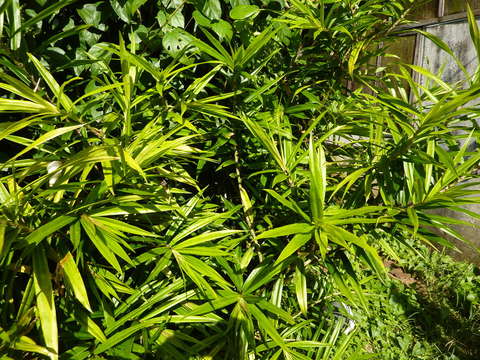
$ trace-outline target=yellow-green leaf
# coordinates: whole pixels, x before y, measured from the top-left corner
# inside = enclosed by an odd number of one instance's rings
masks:
[[[74,126],[65,127],[52,130],[44,134],[34,141],[28,146],[7,161],[10,162],[25,154],[26,153],[44,143],[55,138],[64,134],[76,130],[84,125],[76,125]]]
[[[419,221],[418,216],[414,208],[410,207],[407,208],[407,213],[409,218],[411,222],[414,227],[413,233],[414,237],[417,232],[419,227]]]
[[[310,240],[312,236],[312,233],[300,233],[295,235],[292,239],[282,251],[275,262],[275,265],[286,259]]]
[[[42,346],[38,345],[30,338],[26,336],[22,336],[10,346],[13,347],[11,348],[24,352],[31,352],[44,355],[50,357],[56,355],[50,351],[46,348]]]
[[[301,312],[305,315],[307,315],[308,302],[307,299],[307,287],[306,280],[305,271],[302,264],[295,267],[295,275],[294,279],[296,296],[300,307]]]
[[[364,47],[365,43],[365,41],[360,41],[355,44],[355,45],[352,51],[351,52],[348,62],[348,69],[349,75],[353,77],[353,72],[359,56]]]
[[[257,236],[258,240],[266,238],[273,238],[290,235],[302,233],[304,234],[310,232],[314,228],[312,225],[305,223],[295,223],[283,226],[266,231]]]
[[[83,326],[84,326],[88,333],[90,334],[102,343],[103,343],[107,341],[107,339],[104,333],[101,329],[87,314],[82,312],[83,313],[79,313],[77,318],[81,324]]]
[[[2,258],[2,256],[5,243],[5,235],[7,224],[5,220],[0,218],[0,261]]]
[[[15,112],[32,113],[51,112],[51,109],[47,108],[43,105],[30,101],[24,100],[8,99],[0,98],[0,112]]]
[[[62,215],[43,225],[28,235],[25,239],[29,244],[38,244],[44,239],[58,230],[71,223],[77,219],[77,217],[64,215]]]
[[[84,282],[76,264],[70,252],[69,251],[61,261],[60,259],[59,265],[62,267],[65,278],[67,281],[67,285],[70,287],[78,301],[89,311],[92,312]]]
[[[87,234],[90,239],[101,254],[113,267],[117,272],[122,273],[122,269],[115,255],[106,243],[104,239],[97,234],[97,230],[94,224],[91,220],[89,216],[85,215],[82,215],[80,221],[83,228]]]
[[[51,353],[49,356],[52,360],[58,360],[58,333],[54,295],[51,282],[51,277],[45,252],[42,246],[39,246],[33,253],[33,271],[34,285],[36,297],[36,306],[40,322],[40,326],[45,345]]]
[[[43,66],[39,60],[29,53],[28,56],[33,63],[36,68],[51,90],[58,99],[59,102],[63,107],[66,111],[71,111],[74,107],[73,103],[68,96],[64,93],[62,89],[51,73]]]

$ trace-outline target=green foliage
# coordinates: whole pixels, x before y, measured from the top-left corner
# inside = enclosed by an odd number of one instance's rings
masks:
[[[402,258],[401,262],[387,261],[390,275],[385,284],[371,277],[365,276],[366,288],[372,295],[370,300],[378,313],[368,315],[359,313],[357,320],[360,328],[353,342],[363,346],[371,352],[377,353],[380,359],[476,359],[479,355],[480,306],[478,299],[480,288],[480,277],[477,269],[474,265],[453,261],[449,256],[439,252],[432,252],[428,247],[409,240],[406,245],[398,245],[394,247]]]
[[[474,73],[462,84],[448,84],[423,68],[397,64],[398,73],[372,65],[383,50],[378,45],[393,38],[412,5],[411,1],[345,0],[301,1],[140,0],[87,2],[59,1],[52,5],[40,0],[23,3],[14,0],[0,2],[1,53],[0,192],[0,317],[2,359],[17,358],[21,353],[53,359],[365,359],[374,356],[353,341],[355,333],[346,331],[351,314],[335,315],[334,302],[354,313],[376,311],[362,274],[368,272],[384,283],[387,275],[378,245],[390,257],[399,258],[395,245],[411,238],[431,244],[454,246],[431,231],[431,225],[461,240],[465,239],[450,226],[459,221],[435,215],[428,210],[442,208],[466,212],[461,206],[479,201],[472,186],[480,156],[468,146],[478,137],[475,120],[478,108],[469,104],[478,96],[479,86]],[[412,71],[430,80],[425,86],[413,82]],[[408,102],[407,85],[416,100]],[[475,25],[471,25],[474,42],[478,42]],[[360,88],[352,92],[350,81]]]

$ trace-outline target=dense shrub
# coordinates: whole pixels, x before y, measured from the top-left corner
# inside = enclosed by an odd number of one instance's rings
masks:
[[[480,89],[476,75],[466,74],[465,84],[446,84],[428,71],[398,63],[394,69],[376,67],[375,58],[389,49],[380,46],[396,36],[413,4],[406,0],[249,1],[245,0],[140,0],[84,2],[65,0],[56,2],[11,0],[0,3],[1,54],[0,191],[0,317],[2,359],[43,357],[70,359],[332,359],[357,358],[370,349],[353,341],[348,312],[375,312],[378,304],[366,295],[365,273],[385,282],[384,258],[398,259],[397,245],[410,238],[430,244],[451,245],[425,225],[433,226],[461,239],[450,225],[456,221],[435,215],[427,210],[444,207],[463,212],[461,205],[477,202],[468,180],[475,178],[480,153],[469,148],[478,135],[474,127],[478,109],[470,104]],[[413,82],[412,70],[432,79],[428,87]],[[478,46],[478,30],[470,12],[471,32]],[[408,100],[408,90],[414,93],[414,102]]]

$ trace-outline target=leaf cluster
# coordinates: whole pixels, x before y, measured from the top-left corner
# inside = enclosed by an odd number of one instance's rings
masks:
[[[358,273],[367,270],[382,280],[386,275],[382,257],[399,258],[392,244],[410,237],[434,245],[453,246],[431,227],[466,241],[451,225],[462,221],[433,214],[430,209],[445,208],[479,217],[461,206],[478,202],[474,189],[480,153],[470,145],[478,138],[475,100],[480,89],[476,74],[466,74],[465,84],[446,84],[440,77],[414,65],[398,64],[397,69],[376,67],[374,59],[384,51],[379,45],[395,36],[413,4],[406,0],[384,1],[372,0],[273,1],[221,0],[117,0],[93,2],[57,1],[2,1],[0,8],[0,113],[0,268],[1,350],[7,360],[24,353],[55,359],[345,359],[366,358],[361,347],[352,350],[348,310],[374,312]],[[471,34],[478,43],[478,29],[470,13]],[[429,80],[423,84],[413,81],[413,71]]]

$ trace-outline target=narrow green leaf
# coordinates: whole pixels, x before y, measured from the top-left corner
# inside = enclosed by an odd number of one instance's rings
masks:
[[[236,294],[231,295],[219,297],[217,299],[211,300],[199,306],[188,312],[188,316],[208,314],[213,312],[224,308],[238,301],[240,295]]]
[[[194,270],[203,277],[208,277],[214,281],[219,286],[225,289],[230,289],[228,288],[232,285],[227,281],[211,266],[207,264],[203,261],[196,257],[191,256],[187,255],[188,256],[183,256],[184,261],[188,263],[189,267]]]
[[[76,313],[76,317],[80,323],[87,331],[90,335],[91,335],[101,343],[106,343],[107,339],[105,335],[101,329],[86,313],[82,312],[80,313]]]
[[[187,254],[199,256],[233,256],[233,254],[217,247],[186,247],[188,248],[180,249],[181,250],[177,249],[175,250],[182,254]]]
[[[272,339],[274,343],[278,346],[284,351],[288,353],[288,349],[283,339],[274,326],[270,319],[268,319],[262,311],[252,304],[248,304],[248,309],[256,319],[259,327],[265,331]]]
[[[0,219],[0,262],[2,261],[4,248],[6,243],[5,235],[7,227],[7,223],[5,219],[1,218]]]
[[[359,56],[362,50],[364,49],[365,45],[365,41],[363,40],[361,41],[357,41],[354,46],[351,52],[348,62],[348,71],[350,76],[353,77],[353,73]]]
[[[21,156],[42,144],[57,137],[80,128],[84,125],[75,125],[77,126],[72,126],[55,129],[48,132],[40,136],[40,137],[7,161],[7,162],[11,162]]]
[[[370,165],[369,167],[361,168],[354,171],[349,174],[341,181],[336,186],[330,197],[330,199],[344,186],[347,184],[344,191],[344,196],[348,191],[353,184],[363,175],[372,168]]]
[[[428,194],[430,187],[433,183],[433,165],[432,163],[428,163],[424,165],[425,169],[425,177],[424,190],[425,194]],[[427,155],[433,158],[435,152],[436,142],[435,144],[435,139],[432,139],[427,142]],[[425,199],[420,199],[423,200]]]
[[[206,43],[196,38],[191,37],[191,43],[195,46],[201,51],[207,54],[213,58],[233,70],[234,66],[233,61],[231,57],[227,52],[225,55],[223,46],[222,45],[218,51]]]
[[[470,36],[474,45],[477,54],[477,58],[480,58],[480,32],[475,15],[469,3],[467,1],[467,17],[469,25]],[[474,79],[477,83],[480,79],[479,77],[480,73],[480,64],[477,64],[477,68],[475,72],[475,77]]]
[[[118,262],[117,258],[103,238],[98,235],[96,228],[94,224],[87,215],[82,215],[80,221],[83,228],[94,245],[101,254],[113,267],[117,272],[122,273],[122,268]]]
[[[51,282],[51,273],[50,273],[44,248],[42,246],[38,246],[33,253],[33,273],[34,285],[36,296],[36,302],[37,314],[40,321],[40,325],[46,347],[53,353],[48,356],[53,360],[58,360],[58,333],[54,295]]]
[[[292,315],[290,315],[287,311],[283,310],[280,306],[272,303],[262,298],[255,297],[255,299],[251,302],[255,302],[258,307],[263,309],[277,316],[292,325],[296,322]],[[247,301],[251,301],[249,300],[254,297],[247,296],[249,297],[246,297]]]
[[[324,231],[319,229],[315,229],[314,234],[314,236],[315,240],[319,247],[320,253],[323,259],[325,259],[328,249],[329,236],[328,236],[327,232]],[[337,243],[339,242],[333,239],[331,240]],[[346,245],[345,248],[349,248]],[[342,242],[346,244],[344,241]]]
[[[295,274],[294,279],[296,296],[300,307],[301,312],[306,316],[307,314],[308,303],[307,296],[307,282],[306,278],[305,271],[303,264],[299,265],[295,266]]]
[[[25,240],[30,244],[38,244],[44,239],[67,225],[68,225],[77,219],[77,217],[73,216],[62,215],[45,224],[38,228],[27,236]]]
[[[356,301],[355,297],[348,285],[346,284],[345,280],[346,280],[342,275],[337,268],[337,267],[332,264],[328,263],[326,263],[326,265],[329,271],[330,276],[331,276],[333,281],[337,288],[343,296],[345,296],[351,303],[355,303]]]
[[[273,287],[271,295],[271,303],[278,307],[281,306],[282,300],[282,296],[284,284],[284,276],[282,275],[280,276],[279,276]]]
[[[155,309],[155,313],[149,317],[153,317],[177,305],[177,303],[171,295],[182,288],[185,284],[182,279],[177,278],[165,284],[164,282],[145,282],[146,285],[139,288],[115,310],[115,315],[116,321],[108,325],[106,330],[106,334],[110,335],[117,329],[129,321],[140,318],[141,314],[150,309]],[[183,301],[196,294],[192,291],[188,291],[183,294]],[[140,299],[144,300],[138,307],[131,307]],[[165,300],[167,300],[160,305],[156,305]],[[123,315],[122,318],[118,316]]]
[[[432,73],[428,70],[419,66],[409,64],[408,67],[422,75],[432,80],[437,84],[447,91],[453,91],[452,87],[437,76]]]
[[[73,104],[74,105],[89,97],[99,94],[103,92],[107,92],[110,90],[116,89],[117,88],[122,87],[125,85],[121,82],[117,82],[119,83],[110,84],[105,86],[98,87],[76,99]]]
[[[175,245],[174,248],[177,250],[183,249],[187,247],[198,245],[205,242],[208,242],[243,232],[244,231],[238,230],[222,230],[218,231],[210,232],[205,232],[197,236],[188,239]]]
[[[301,208],[294,202],[293,201],[289,201],[284,195],[279,194],[275,191],[270,189],[264,189],[264,191],[271,195],[273,197],[283,205],[293,211],[297,213],[303,217],[305,221],[310,222],[311,220],[308,215],[303,212]]]
[[[229,212],[227,213],[222,213],[202,218],[189,225],[188,227],[184,229],[179,233],[171,240],[170,245],[174,245],[189,235],[211,224],[220,219],[226,218],[233,213]]]
[[[191,255],[189,260],[188,255],[183,255],[179,253],[174,253],[175,258],[182,272],[193,281],[200,291],[205,294],[205,296],[213,299],[217,297],[217,295],[210,282],[205,279],[205,272],[199,273],[196,269],[192,268],[190,259],[195,259]]]
[[[143,236],[154,237],[160,236],[149,231],[144,230],[136,226],[115,219],[102,216],[91,216],[96,222],[104,225],[107,230],[109,227],[122,232],[127,233]]]
[[[463,64],[460,60],[450,48],[443,40],[431,33],[417,29],[413,30],[421,34],[427,38],[431,41],[439,48],[447,53],[455,62],[459,68],[464,74],[466,76],[466,80],[467,79],[471,78],[467,70]]]
[[[0,112],[14,112],[33,113],[37,113],[50,112],[52,108],[46,108],[43,104],[39,104],[31,101],[11,99],[0,98]]]
[[[323,214],[325,203],[325,196],[327,184],[326,171],[326,162],[323,148],[321,144],[318,145],[318,150],[316,150],[312,139],[311,137],[309,147],[309,163],[311,175],[311,190],[310,204],[314,220],[323,216]]]
[[[287,167],[273,139],[265,130],[261,125],[245,116],[242,116],[242,120],[247,127],[254,136],[263,144],[277,164],[281,171],[285,173],[289,173]]]
[[[89,214],[90,216],[95,217],[113,216],[135,214],[146,214],[163,212],[168,211],[173,211],[178,210],[173,206],[167,205],[153,204],[145,205],[133,202],[129,202],[121,206],[117,206],[107,207],[96,209]]]
[[[106,351],[124,340],[130,337],[137,332],[145,328],[151,327],[156,324],[160,324],[161,323],[158,319],[154,318],[149,320],[143,321],[127,328],[121,331],[117,332],[100,345],[96,347],[93,353],[97,355],[102,353]],[[166,322],[165,320],[162,322]]]
[[[311,231],[310,233],[299,233],[294,236],[289,242],[285,248],[282,251],[275,262],[275,266],[281,262],[287,258],[295,252],[310,240],[312,236],[312,235]]]
[[[45,347],[36,344],[32,339],[25,336],[20,336],[19,340],[14,341],[11,347],[16,350],[26,353],[30,353],[31,352],[47,356],[51,359],[57,355]],[[5,358],[8,360],[9,358]]]
[[[278,276],[282,268],[280,265],[274,266],[273,267],[271,263],[265,262],[253,270],[252,270],[245,281],[244,281],[242,289],[244,294],[252,293],[263,285],[269,282],[274,278]]]
[[[294,223],[265,231],[257,236],[258,240],[266,238],[274,238],[278,237],[291,235],[296,234],[303,234],[308,233],[315,228],[311,225],[306,223]]]
[[[273,28],[271,25],[263,30],[260,34],[256,36],[243,53],[241,57],[235,59],[235,65],[242,67],[246,65],[257,53],[267,45],[276,34],[279,28]]]
[[[408,207],[407,209],[407,213],[410,220],[414,227],[413,231],[413,235],[415,236],[418,230],[419,226],[419,221],[417,213],[415,209],[411,207]]]
[[[51,73],[46,69],[36,57],[29,53],[28,56],[40,74],[60,103],[67,112],[71,111],[73,108],[73,103],[68,96],[64,93],[62,89]],[[60,1],[61,4],[67,1]]]
[[[122,154],[124,158],[127,165],[131,168],[139,173],[143,178],[146,183],[147,179],[145,172],[142,168],[130,154],[128,151],[123,151]]]
[[[10,32],[10,46],[13,51],[20,49],[22,37],[21,29],[25,26],[22,26],[21,8],[19,0],[13,0],[9,1],[5,1],[5,3],[10,3],[8,8],[8,12]]]
[[[69,287],[73,292],[78,301],[89,311],[92,312],[84,282],[76,264],[70,252],[69,251],[61,261],[60,259],[59,266],[62,268]]]
[[[242,257],[239,264],[240,265],[240,269],[244,270],[247,268],[251,261],[254,255],[255,251],[253,247],[249,247],[245,252]]]
[[[31,306],[32,306],[35,296],[35,291],[33,277],[30,277],[24,291],[18,310],[15,320],[18,322],[25,316],[29,313],[32,308]]]
[[[3,83],[0,84],[0,87],[10,92],[18,95],[33,102],[43,106],[45,110],[50,112],[57,113],[59,112],[55,106],[44,99],[38,94],[27,86],[22,82],[6,74],[0,72],[0,78],[7,82],[7,84]]]
[[[64,39],[68,37],[76,35],[92,26],[91,24],[86,24],[88,25],[81,25],[75,26],[69,30],[63,31],[50,37],[47,40],[43,41],[37,49],[38,53],[39,53],[43,52],[46,48],[52,45],[57,41]]]

